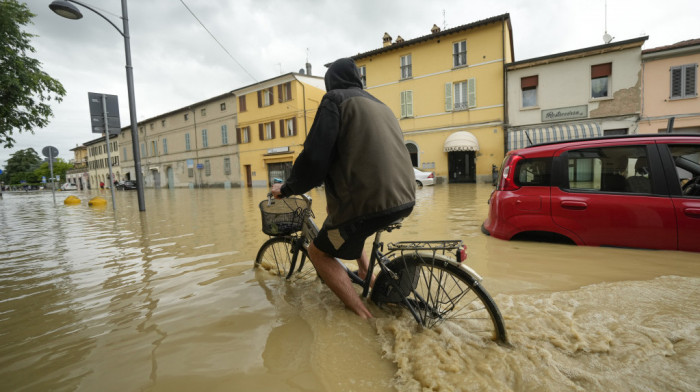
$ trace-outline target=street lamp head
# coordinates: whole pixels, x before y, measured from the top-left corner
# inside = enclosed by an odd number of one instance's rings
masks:
[[[77,7],[67,1],[63,0],[54,0],[49,6],[50,9],[57,14],[63,17],[74,20],[82,18],[82,14]]]

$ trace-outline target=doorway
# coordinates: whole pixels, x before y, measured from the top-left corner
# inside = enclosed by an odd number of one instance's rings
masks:
[[[475,165],[475,151],[453,151],[448,153],[449,179],[448,183],[472,183],[476,182]]]

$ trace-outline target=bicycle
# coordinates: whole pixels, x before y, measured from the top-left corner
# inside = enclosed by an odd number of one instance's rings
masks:
[[[369,298],[380,307],[400,306],[408,310],[421,326],[431,328],[447,320],[458,321],[472,332],[504,344],[508,343],[504,320],[495,302],[481,284],[482,278],[472,269],[462,262],[466,260],[466,248],[460,240],[416,241],[401,241],[387,244],[385,253],[381,237],[383,232],[390,232],[401,227],[401,219],[376,232],[372,245],[368,272],[364,280],[337,258],[353,282],[362,288],[362,297]],[[319,230],[313,219],[312,200],[308,195],[273,200],[269,194],[268,199],[260,202],[264,233],[272,236],[262,244],[256,256],[253,268],[264,268],[287,280],[315,278],[315,271],[308,258],[307,250]],[[373,271],[377,265],[380,269],[372,286]]]

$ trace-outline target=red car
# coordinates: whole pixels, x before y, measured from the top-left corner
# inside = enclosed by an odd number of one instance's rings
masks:
[[[501,169],[498,183],[490,198],[489,215],[481,227],[484,233],[500,239],[534,239],[582,245],[678,250],[700,252],[700,135],[659,134],[609,137],[542,144],[511,151],[506,156]]]

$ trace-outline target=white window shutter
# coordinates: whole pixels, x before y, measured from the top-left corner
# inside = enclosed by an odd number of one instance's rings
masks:
[[[412,117],[413,115],[413,108],[412,91],[406,91],[406,112],[407,117]]]

